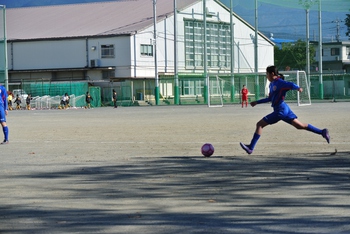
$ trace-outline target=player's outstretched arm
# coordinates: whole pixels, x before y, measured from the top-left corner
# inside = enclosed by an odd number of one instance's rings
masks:
[[[300,93],[303,92],[303,90],[300,86],[298,90]]]
[[[249,104],[253,107],[257,105],[257,103],[258,102],[254,101]]]

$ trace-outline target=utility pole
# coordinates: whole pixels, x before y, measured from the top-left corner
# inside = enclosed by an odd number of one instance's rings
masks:
[[[309,88],[311,86],[310,73],[310,41],[309,18],[310,8],[317,2],[313,0],[304,0],[306,1],[299,0],[299,4],[303,6],[305,8],[306,14],[306,68],[307,80],[309,84]]]
[[[343,20],[339,20],[337,17],[337,20],[332,21],[332,23],[337,23],[337,28],[336,41],[339,42],[340,42],[340,22],[345,22]]]

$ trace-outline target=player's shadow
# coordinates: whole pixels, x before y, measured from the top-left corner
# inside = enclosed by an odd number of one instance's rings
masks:
[[[339,199],[350,195],[349,189],[350,175],[348,169],[350,157],[309,154],[307,158],[295,155],[272,157],[255,156],[233,157],[217,157],[205,158],[200,156],[184,157],[135,157],[130,160],[109,165],[95,166],[77,166],[68,170],[47,171],[28,174],[21,174],[8,179],[28,181],[28,186],[23,186],[23,200],[16,205],[4,204],[0,206],[1,223],[12,222],[18,223],[31,222],[26,227],[25,233],[99,233],[209,233],[305,233],[315,227],[338,228],[347,227],[350,214],[350,203]],[[341,209],[344,214],[337,217],[325,218],[328,209]],[[23,231],[23,225],[3,228],[4,232],[19,233]],[[321,213],[311,212],[318,209]],[[299,228],[291,229],[294,225]]]

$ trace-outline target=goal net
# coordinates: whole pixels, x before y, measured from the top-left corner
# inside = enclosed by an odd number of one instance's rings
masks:
[[[221,79],[217,76],[213,77],[207,76],[206,83],[207,81],[207,89],[208,103],[208,107],[223,107],[223,84],[225,81]]]
[[[304,90],[301,93],[296,90],[294,90],[287,92],[287,94],[285,98],[285,100],[291,102],[296,101],[298,106],[309,105],[311,105],[310,90],[310,86],[305,71],[282,71],[279,73],[283,74],[285,80],[288,81],[295,83]]]

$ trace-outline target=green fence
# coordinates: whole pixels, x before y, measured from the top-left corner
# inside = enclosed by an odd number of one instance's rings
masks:
[[[319,75],[315,74],[310,76],[311,88],[310,86],[311,100],[321,100],[323,99],[328,100],[341,100],[350,99],[350,74],[322,74],[322,84]]]
[[[210,97],[210,104],[219,103],[222,98],[223,104],[234,104],[241,103],[241,91],[243,84],[249,89],[249,101],[265,98],[268,94],[267,80],[265,74],[258,74],[209,74],[209,81],[201,74],[187,74],[178,76],[178,90],[175,90],[175,83],[174,76],[159,76],[159,88],[160,96],[159,105],[173,105],[178,104],[182,105],[207,104]],[[117,92],[118,106],[149,105],[156,105],[155,94],[155,79],[126,79],[118,82],[106,82],[102,85],[89,86],[87,81],[75,82],[24,81],[20,84],[10,84],[10,90],[18,89],[22,89],[27,93],[33,96],[61,96],[65,93],[79,97],[85,96],[88,90],[93,98],[92,106],[96,107],[103,106],[112,106],[112,91],[114,88]],[[323,100],[350,100],[350,74],[322,74],[322,83],[319,75],[310,75],[310,96],[312,101]],[[296,91],[290,91],[285,99],[290,102],[296,101]],[[286,79],[297,83],[294,72],[287,74]],[[78,98],[76,106],[85,106],[85,98]],[[178,102],[175,101],[176,93],[178,93]],[[301,82],[301,86],[305,89],[305,83]]]
[[[37,106],[43,106],[52,108],[56,108],[60,103],[60,99],[66,92],[69,96],[76,97],[74,101],[74,106],[79,107],[83,107],[86,105],[85,100],[85,95],[88,90],[92,94],[94,99],[93,106],[97,107],[101,106],[101,97],[100,92],[97,91],[100,89],[98,86],[96,92],[94,88],[89,88],[88,82],[83,81],[81,82],[53,82],[41,80],[37,81],[23,81],[18,84],[9,84],[9,91],[15,93],[15,91],[21,95],[26,94],[24,95],[30,94],[34,99],[33,103],[38,102]],[[51,104],[44,104],[49,102]]]

